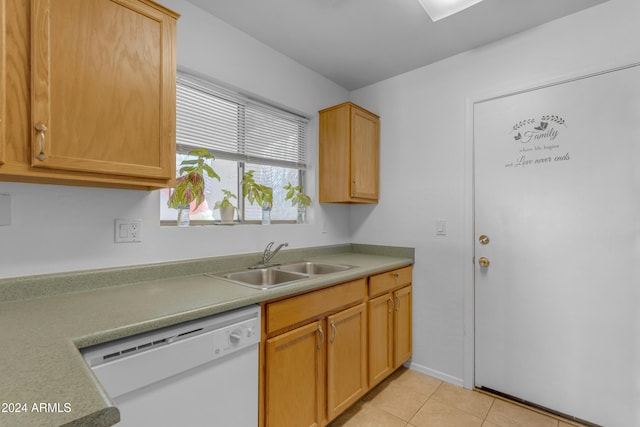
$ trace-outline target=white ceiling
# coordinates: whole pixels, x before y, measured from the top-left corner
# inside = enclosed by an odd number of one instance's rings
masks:
[[[598,4],[608,0],[485,0],[460,13],[433,23],[417,0],[189,0],[189,1],[255,38],[349,90],[354,90],[423,66]]]

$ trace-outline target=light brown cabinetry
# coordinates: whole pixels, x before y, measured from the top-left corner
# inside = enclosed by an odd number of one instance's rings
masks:
[[[12,65],[6,74],[13,88],[7,94],[7,102],[16,108],[9,114],[4,165],[0,166],[0,180],[133,188],[160,188],[172,185],[175,178],[175,52],[176,14],[149,0],[7,0],[7,54]]]
[[[369,294],[370,298],[368,303],[369,343],[368,353],[369,359],[369,388],[380,382],[411,357],[412,347],[411,329],[412,319],[412,307],[411,292],[412,270],[410,266],[404,268],[373,276],[369,278]]]
[[[0,0],[0,166],[4,163],[5,148],[6,140],[6,60],[6,17],[6,0]]]
[[[317,426],[323,418],[324,406],[324,355],[322,351],[324,329],[320,320],[310,324],[302,326],[284,334],[268,339],[266,343],[266,353],[267,367],[265,377],[266,388],[265,392],[266,426]]]
[[[367,350],[366,303],[356,306],[327,317],[327,332],[328,336],[327,355],[327,413],[329,419],[333,419],[354,403],[367,391]]]
[[[264,362],[264,425],[271,427],[296,426],[323,426],[348,407],[367,391],[366,359],[367,350],[366,305],[366,279],[360,279],[305,294],[265,304],[265,332],[266,338]]]
[[[348,102],[319,111],[319,202],[350,203],[378,203],[379,190],[379,117],[372,113],[352,103]]]

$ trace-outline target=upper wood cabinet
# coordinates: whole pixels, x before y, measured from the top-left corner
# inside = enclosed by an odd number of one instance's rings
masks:
[[[7,102],[17,107],[8,130],[4,165],[0,166],[0,179],[18,181],[150,189],[171,186],[175,178],[175,83],[176,63],[175,52],[176,14],[149,0],[7,0],[7,17],[15,20],[7,20],[7,53],[13,68],[7,70],[7,75],[16,85],[16,90],[7,93]]]
[[[352,103],[348,102],[327,109],[321,110],[319,114],[319,202],[350,203],[377,203],[379,191],[379,117],[372,113]]]
[[[6,47],[6,0],[0,0],[0,166],[4,163],[6,132],[6,58],[7,54]]]

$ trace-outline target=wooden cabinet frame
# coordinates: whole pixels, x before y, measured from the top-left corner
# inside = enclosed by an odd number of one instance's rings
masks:
[[[300,426],[324,426],[353,404],[368,391],[410,358],[412,353],[411,328],[412,317],[411,304],[412,265],[403,268],[289,297],[263,303],[262,318],[262,335],[260,357],[260,387],[259,426],[275,427]]]
[[[155,6],[136,0],[80,0],[75,7],[64,6],[52,11],[56,0],[32,0],[31,20],[32,110],[32,167],[152,178],[169,180],[175,172],[175,157],[168,152],[176,148],[171,142],[175,125],[175,62],[174,57],[175,20]],[[138,45],[123,38],[137,25],[136,34],[140,41]],[[70,70],[84,70],[83,74],[64,77],[67,64],[75,64]],[[56,15],[64,15],[57,20],[73,23],[68,25],[53,25],[52,21]],[[73,40],[89,38],[94,34],[98,34],[89,41],[70,45]],[[109,31],[124,33],[119,37],[106,37]],[[89,16],[96,17],[97,21],[88,20]]]
[[[331,420],[344,411],[359,399],[368,390],[367,371],[367,341],[366,304],[364,303],[327,317],[327,411],[328,419]]]
[[[0,148],[0,180],[7,181],[120,188],[151,189],[171,187],[175,182],[175,110],[176,26],[177,14],[150,0],[70,0],[65,2],[53,0],[0,0],[5,30],[0,29],[0,41],[5,68],[0,77],[6,79],[6,91],[2,91],[0,103],[11,107],[0,115]]]
[[[373,387],[387,377],[410,358],[412,354],[412,267],[404,268],[373,276],[369,278],[369,296],[368,307],[369,329],[369,347],[368,351],[369,359],[369,387]]]
[[[394,302],[394,370],[410,359],[412,354],[412,287],[408,285],[393,292]]]
[[[323,321],[316,321],[280,335],[271,338],[266,341],[266,358],[269,362],[269,368],[265,370],[265,408],[267,408],[265,425],[275,427],[293,424],[301,426],[316,426],[324,417],[325,409],[324,405],[325,385],[324,381],[325,361],[321,334],[324,334]]]
[[[394,334],[393,311],[393,297],[389,294],[385,294],[369,300],[368,305],[369,334],[368,367],[369,372],[368,379],[370,387],[377,384],[392,373],[394,368],[394,353],[393,338]]]
[[[6,114],[6,58],[7,54],[6,33],[6,0],[0,0],[0,165],[4,164],[5,160],[6,130],[6,123],[7,119]]]
[[[263,357],[260,362],[262,387],[261,391],[259,425],[271,427],[296,426],[324,426],[358,399],[367,391],[367,373],[366,280],[363,278],[276,301],[264,303],[263,318]]]
[[[348,102],[319,111],[319,201],[323,203],[378,203],[379,189],[379,117],[372,113],[352,103]]]

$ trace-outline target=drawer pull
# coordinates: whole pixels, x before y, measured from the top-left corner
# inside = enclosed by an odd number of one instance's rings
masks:
[[[38,160],[43,161],[47,159],[47,156],[44,151],[45,147],[45,132],[47,131],[47,127],[40,121],[35,127],[38,134],[38,142],[40,151],[36,157]]]
[[[325,335],[324,337],[324,332],[321,325],[318,325],[318,332],[320,336],[320,341],[317,345],[317,349],[320,351],[324,343]]]
[[[330,342],[332,345],[335,341],[337,334],[337,330],[334,322],[332,320],[331,324],[333,335],[330,341]]]
[[[400,276],[400,274],[396,272],[397,273],[393,273],[393,275],[395,278],[399,278]]]

